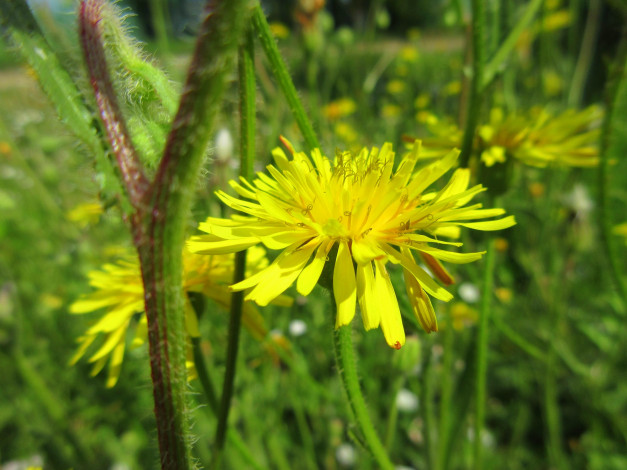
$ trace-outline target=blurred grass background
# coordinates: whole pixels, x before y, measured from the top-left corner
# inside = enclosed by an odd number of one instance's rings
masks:
[[[70,212],[82,203],[98,200],[106,177],[59,119],[18,55],[5,42],[0,49],[0,391],[0,467],[25,468],[29,460],[49,468],[152,468],[157,460],[147,353],[142,349],[128,350],[117,386],[105,389],[103,375],[91,378],[89,364],[67,365],[91,318],[68,314],[68,306],[89,289],[86,273],[114,259],[131,240],[114,204],[92,219],[71,220]],[[486,468],[554,468],[627,469],[627,362],[625,308],[614,291],[601,246],[596,203],[597,169],[517,167],[509,189],[500,204],[518,219],[518,225],[500,235],[490,352],[487,428],[483,437]],[[336,148],[358,148],[391,142],[402,152],[402,135],[428,136],[425,120],[431,114],[458,121],[465,91],[467,4],[458,2],[350,1],[328,1],[322,9],[307,9],[312,2],[263,2],[283,52],[328,155]],[[306,299],[298,297],[293,309],[265,308],[262,313],[272,331],[267,341],[260,344],[244,331],[232,420],[255,459],[266,468],[373,468],[373,463],[353,438],[349,415],[335,368],[328,303],[325,293],[318,289]],[[442,332],[426,335],[406,316],[411,343],[399,353],[386,347],[379,331],[355,333],[360,369],[371,415],[395,462],[416,469],[430,468],[427,460],[438,426],[429,428],[429,417],[439,417],[442,386],[453,386],[454,414],[471,392],[464,378],[478,307],[476,295],[483,263],[454,268],[456,301],[436,305]],[[518,45],[501,80],[491,90],[488,104],[512,111],[542,105],[557,110],[603,102],[608,63],[616,54],[624,10],[616,2],[546,1],[541,12]],[[175,81],[181,82],[193,42],[194,18],[201,2],[134,2],[125,3],[138,15],[129,18],[135,32]],[[262,169],[282,134],[300,148],[301,135],[258,53],[258,169]],[[79,60],[72,2],[32,3],[38,19],[67,63]],[[236,175],[236,157],[210,149],[214,160],[206,163],[190,223],[190,234],[199,221],[222,210],[211,193]],[[627,199],[627,108],[621,108],[614,131],[611,200],[616,223],[627,221],[625,206]],[[210,305],[202,323],[203,345],[214,381],[220,385],[225,354],[227,314]],[[197,383],[191,383],[199,462],[208,462],[215,423]],[[472,413],[459,424],[448,468],[466,468],[472,459]],[[236,139],[237,84],[233,82],[217,127]],[[495,42],[518,17],[520,2],[493,2],[502,30],[490,32]],[[573,77],[584,48],[593,47],[582,85],[573,92]],[[249,464],[236,449],[227,448],[225,468],[249,468]],[[596,7],[598,25],[593,45],[583,42],[586,21]],[[289,365],[275,354],[275,343],[290,341]],[[483,249],[485,239],[467,235],[467,251]],[[164,32],[154,14],[161,7],[166,13]],[[402,309],[409,310],[406,298],[399,294]],[[79,66],[72,72],[85,76]]]

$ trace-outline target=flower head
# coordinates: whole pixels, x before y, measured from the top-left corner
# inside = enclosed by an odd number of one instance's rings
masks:
[[[544,167],[554,164],[582,167],[590,167],[598,165],[598,152],[597,143],[599,135],[598,127],[602,113],[601,108],[593,106],[581,111],[568,110],[556,116],[543,109],[535,108],[527,113],[505,115],[499,107],[491,110],[489,120],[486,124],[478,127],[475,142],[475,149],[480,153],[483,164],[487,166],[505,162],[507,157],[513,157],[531,166]],[[433,119],[426,122],[433,136],[423,140],[426,149],[421,158],[436,158],[444,156],[451,146],[460,146],[462,137],[462,131],[451,123],[443,120]]]
[[[97,290],[82,297],[71,305],[70,312],[74,314],[85,314],[104,309],[106,313],[92,324],[85,334],[78,339],[79,347],[69,363],[75,364],[98,338],[105,337],[100,347],[88,358],[93,363],[92,376],[98,374],[109,360],[109,373],[106,387],[113,387],[118,380],[126,346],[127,331],[131,330],[132,342],[130,347],[139,347],[147,341],[147,321],[144,313],[144,291],[138,259],[129,253],[114,264],[105,264],[101,270],[89,272],[90,285]],[[185,250],[183,254],[183,288],[185,292],[199,292],[227,309],[230,304],[231,293],[226,286],[233,280],[233,255],[199,256]],[[243,323],[254,337],[261,340],[267,333],[262,317],[252,304],[248,302],[243,307]],[[266,267],[268,263],[265,252],[261,247],[250,249],[247,259],[247,274],[252,274]],[[190,338],[199,336],[197,317],[186,297],[185,306],[185,324],[187,333]],[[282,296],[277,303],[284,305],[291,305],[291,299]],[[191,378],[194,374],[193,360],[189,358],[187,364]]]
[[[496,230],[512,226],[515,222],[512,216],[495,220],[477,221],[504,215],[503,209],[482,209],[480,204],[467,205],[470,200],[485,189],[479,185],[468,189],[469,170],[457,169],[451,179],[442,189],[430,192],[425,191],[454,165],[459,151],[451,151],[446,157],[414,172],[420,153],[420,143],[416,142],[394,172],[394,153],[390,144],[357,153],[338,152],[333,162],[315,148],[310,157],[301,152],[294,152],[290,143],[284,141],[293,156],[290,160],[280,148],[273,151],[275,165],[267,166],[270,176],[262,173],[251,183],[244,179],[230,183],[241,199],[218,191],[217,196],[230,207],[247,215],[235,215],[228,219],[210,218],[198,228],[208,234],[190,238],[188,246],[192,252],[215,254],[234,252],[262,243],[268,248],[282,251],[271,265],[241,282],[230,287],[235,290],[252,289],[245,298],[264,306],[295,282],[299,294],[308,295],[320,278],[327,261],[334,257],[332,288],[337,307],[336,327],[350,323],[359,302],[364,327],[368,330],[380,326],[389,345],[398,349],[405,343],[405,336],[399,307],[387,267],[388,262],[402,266],[407,290],[416,317],[427,332],[438,330],[435,315],[428,295],[447,301],[452,297],[415,261],[414,254],[419,255],[437,277],[446,284],[453,281],[439,260],[464,263],[479,259],[483,253],[461,253],[443,250],[437,246],[461,246],[461,243],[443,241],[438,236],[457,236],[460,226],[483,230]]]

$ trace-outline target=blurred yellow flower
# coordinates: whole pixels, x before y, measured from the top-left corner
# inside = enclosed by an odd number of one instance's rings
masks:
[[[388,262],[402,267],[407,291],[414,315],[427,332],[437,331],[437,323],[429,295],[444,301],[451,300],[451,294],[435,282],[415,260],[414,253],[420,256],[437,278],[448,285],[452,280],[440,262],[466,263],[480,259],[483,253],[462,253],[445,250],[432,245],[461,246],[461,243],[442,241],[441,236],[457,237],[461,226],[479,230],[500,230],[516,224],[512,216],[495,219],[504,215],[504,209],[482,209],[481,204],[465,205],[485,188],[480,185],[468,188],[470,173],[468,169],[457,169],[442,190],[425,191],[455,165],[458,152],[453,150],[445,157],[414,172],[420,153],[421,144],[417,141],[393,172],[395,155],[389,142],[381,148],[363,149],[358,153],[338,152],[332,161],[315,148],[310,157],[302,152],[295,152],[289,142],[283,141],[293,156],[290,160],[280,148],[273,151],[275,164],[267,167],[270,176],[260,173],[252,183],[243,179],[230,183],[242,200],[218,190],[217,195],[226,205],[249,216],[235,215],[228,219],[210,218],[198,227],[208,235],[192,237],[187,245],[191,251],[213,255],[234,252],[262,243],[267,247],[282,251],[269,267],[231,287],[234,291],[252,288],[245,298],[264,306],[294,283],[300,295],[308,295],[320,279],[327,260],[332,270],[332,288],[337,308],[336,327],[351,323],[359,302],[365,330],[381,327],[388,345],[397,349],[405,343],[405,335],[398,303],[387,267]]]
[[[290,36],[290,31],[288,27],[282,23],[280,22],[272,22],[269,26],[272,33],[277,39],[284,39]]]
[[[553,97],[561,93],[564,88],[564,81],[560,75],[553,70],[548,70],[543,72],[542,79],[542,84],[545,95],[549,97]]]
[[[501,288],[496,288],[494,292],[496,296],[500,301],[504,303],[508,303],[512,301],[513,295],[512,290],[504,287],[499,287]]]
[[[418,49],[412,46],[404,46],[399,53],[399,57],[404,61],[410,63],[414,63],[418,60],[419,56]]]
[[[0,141],[0,155],[6,156],[10,156],[12,150],[10,144],[4,141]]]
[[[539,182],[534,182],[530,184],[528,188],[530,193],[534,198],[538,198],[543,196],[545,192],[545,185]]]
[[[430,103],[430,95],[427,93],[422,93],[416,98],[414,104],[416,108],[421,109],[428,107]]]
[[[343,122],[338,122],[334,127],[334,129],[336,136],[343,140],[347,146],[351,147],[359,140],[359,135],[353,126],[347,123]]]
[[[395,79],[387,83],[386,89],[390,94],[394,94],[394,95],[403,93],[406,89],[406,85],[404,81]]]
[[[456,302],[451,305],[449,312],[453,328],[458,331],[473,325],[477,322],[479,315],[476,309],[473,308],[464,302]]]
[[[94,364],[92,376],[98,374],[109,360],[109,371],[106,387],[113,387],[118,380],[126,346],[127,331],[131,330],[132,340],[131,347],[137,347],[147,342],[147,322],[144,313],[144,289],[139,264],[136,256],[127,252],[126,256],[114,264],[105,264],[101,270],[89,272],[90,285],[97,290],[83,296],[69,307],[72,314],[86,314],[101,310],[106,311],[78,340],[79,348],[70,361],[73,366],[85,353],[96,339],[104,337],[101,345],[87,360]],[[183,258],[183,288],[185,292],[199,292],[227,309],[230,305],[231,293],[226,286],[233,281],[233,255],[201,256],[193,254],[185,250]],[[251,303],[245,302],[243,312],[243,323],[255,338],[262,340],[267,332],[263,319]],[[247,254],[247,268],[249,276],[267,267],[268,263],[264,250],[260,247],[256,247]],[[189,337],[199,337],[196,315],[186,297],[185,306],[185,326]],[[191,379],[194,375],[193,360],[188,352],[188,367]],[[276,303],[283,305],[290,305],[292,300],[282,295]]]
[[[66,214],[68,220],[76,223],[81,227],[97,223],[104,211],[102,204],[98,201],[93,201],[80,204],[76,206]]]
[[[461,91],[461,82],[459,81],[452,81],[444,86],[443,90],[443,94],[451,96],[459,94]]]
[[[623,237],[626,245],[627,245],[627,222],[617,225],[613,228],[612,232],[616,235]]]
[[[499,252],[505,252],[508,250],[509,246],[509,242],[505,238],[497,237],[495,240],[495,249]]]
[[[502,162],[508,157],[514,157],[531,166],[544,167],[554,164],[583,167],[592,167],[598,164],[598,149],[599,127],[603,113],[599,106],[592,106],[581,111],[569,110],[555,116],[542,108],[535,108],[524,114],[511,114],[506,116],[500,108],[491,109],[488,123],[478,127],[474,149],[480,153],[483,163],[489,166]],[[427,121],[428,128],[435,137],[423,138],[424,158],[436,158],[445,155],[448,148],[461,146],[462,131],[454,124],[443,120]]]
[[[326,105],[323,109],[323,113],[325,117],[329,120],[334,121],[352,114],[356,111],[356,104],[352,99],[348,98],[342,98],[337,100],[333,101]]]
[[[382,117],[386,118],[390,118],[397,117],[401,114],[401,110],[400,106],[393,104],[387,104],[382,107],[381,113]]]

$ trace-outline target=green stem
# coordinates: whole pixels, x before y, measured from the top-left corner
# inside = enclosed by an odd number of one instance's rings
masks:
[[[334,342],[337,364],[344,388],[356,422],[362,434],[365,443],[372,454],[379,468],[386,470],[393,470],[394,466],[391,461],[376,432],[367,410],[366,404],[360,387],[352,343],[352,330],[350,325],[345,325],[336,329],[334,333]],[[335,305],[333,301],[331,305]]]
[[[234,57],[245,21],[247,0],[215,2],[202,23],[178,110],[173,122],[162,159],[146,202],[147,210],[141,211],[136,243],[140,257],[144,282],[151,364],[162,468],[183,469],[191,467],[191,442],[189,431],[187,404],[187,387],[185,363],[185,334],[182,295],[182,252],[187,215],[191,204],[192,190],[205,153],[215,117],[220,106],[227,73],[231,72]]]
[[[449,311],[446,318],[446,328],[444,332],[443,359],[441,378],[441,396],[439,408],[440,418],[439,422],[437,468],[444,469],[444,465],[446,461],[446,454],[448,451],[448,442],[450,438],[450,423],[451,403],[453,391],[452,384],[452,376],[453,372],[452,368],[454,355],[454,346],[453,342],[454,336],[452,321],[452,316]]]
[[[288,104],[296,122],[302,133],[306,143],[310,150],[317,148],[321,148],[312,125],[304,109],[290,75],[278,49],[276,42],[271,32],[266,18],[258,2],[253,10],[252,21],[255,30],[258,36],[260,43],[269,62],[273,73],[281,89],[287,100]]]
[[[162,57],[167,54],[168,50],[169,15],[167,2],[164,0],[151,0],[149,7],[152,25],[159,49],[159,53]]]
[[[497,74],[503,69],[503,65],[509,55],[514,48],[521,34],[527,29],[537,13],[544,0],[532,0],[525,9],[525,11],[518,22],[493,56],[486,65],[481,83],[481,88],[484,89],[490,84]]]
[[[556,358],[555,349],[551,341],[549,348],[546,364],[544,387],[544,409],[548,436],[547,445],[551,467],[561,469],[565,468],[564,463],[564,458],[561,446],[561,437],[562,433],[560,412],[558,402],[558,395],[556,381]],[[558,313],[554,311],[550,313],[554,317],[551,326],[556,327]],[[553,310],[560,307],[554,306]]]
[[[600,160],[598,177],[599,205],[599,212],[601,232],[603,246],[610,269],[610,273],[623,304],[623,308],[627,307],[627,287],[623,278],[621,266],[612,234],[612,216],[610,206],[609,190],[612,186],[610,179],[611,175],[610,168],[610,158],[612,133],[615,126],[616,108],[620,97],[627,95],[627,75],[626,71],[627,55],[627,27],[624,26],[617,56],[611,69],[606,92],[606,108],[600,143]],[[621,99],[625,102],[625,98]]]
[[[199,381],[205,397],[214,416],[218,416],[219,406],[216,391],[207,366],[202,350],[200,346],[201,342],[201,338],[192,338],[192,346],[195,366]],[[227,431],[227,439],[231,445],[233,445],[239,454],[244,458],[251,468],[258,470],[264,470],[264,467],[257,462],[245,444],[242,438],[234,428]]]
[[[424,365],[422,374],[423,378],[421,389],[420,402],[420,408],[422,411],[422,417],[425,424],[425,435],[426,461],[427,463],[426,468],[433,468],[436,461],[435,439],[436,433],[435,416],[434,418],[433,407],[435,402],[434,395],[432,348],[427,346],[423,363]]]
[[[485,408],[487,396],[486,390],[487,386],[488,343],[489,333],[489,326],[491,311],[491,303],[493,291],[493,283],[495,263],[495,245],[494,238],[490,238],[488,243],[483,276],[482,294],[481,301],[477,340],[476,359],[475,404],[474,447],[474,468],[478,470],[482,469],[482,455],[483,447],[481,438],[485,419]]]
[[[390,407],[387,422],[384,443],[386,452],[389,453],[392,447],[394,441],[398,417],[397,397],[405,381],[405,376],[399,376],[394,382],[392,388],[391,387],[392,393],[388,396],[393,397],[393,401]]]
[[[580,51],[572,78],[571,85],[568,97],[568,106],[578,108],[581,104],[584,89],[596,47],[598,33],[600,24],[602,4],[601,0],[591,0],[589,6],[589,10],[584,30]]]
[[[484,79],[483,75],[485,55],[485,42],[484,33],[485,23],[484,0],[472,0],[472,47],[473,59],[472,74],[470,90],[465,118],[465,125],[462,143],[460,167],[468,167],[472,153],[476,127],[479,120],[479,115],[481,111],[481,103]]]
[[[238,62],[238,68],[240,87],[240,176],[248,180],[252,177],[254,161],[255,145],[255,89],[254,66],[254,44],[250,30],[245,33],[245,43],[239,47]],[[228,417],[233,393],[240,334],[244,292],[240,291],[232,293],[231,302],[226,363],[226,368],[216,431],[214,455],[212,464],[213,468],[220,468],[220,462],[224,447],[228,425]],[[243,280],[245,276],[246,262],[246,250],[235,254],[235,271],[233,280],[234,284]]]

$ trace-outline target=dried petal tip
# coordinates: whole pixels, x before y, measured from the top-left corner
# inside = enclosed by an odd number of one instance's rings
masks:
[[[400,350],[402,346],[400,342],[401,341],[396,341],[395,345],[394,343],[394,347],[396,350]]]

